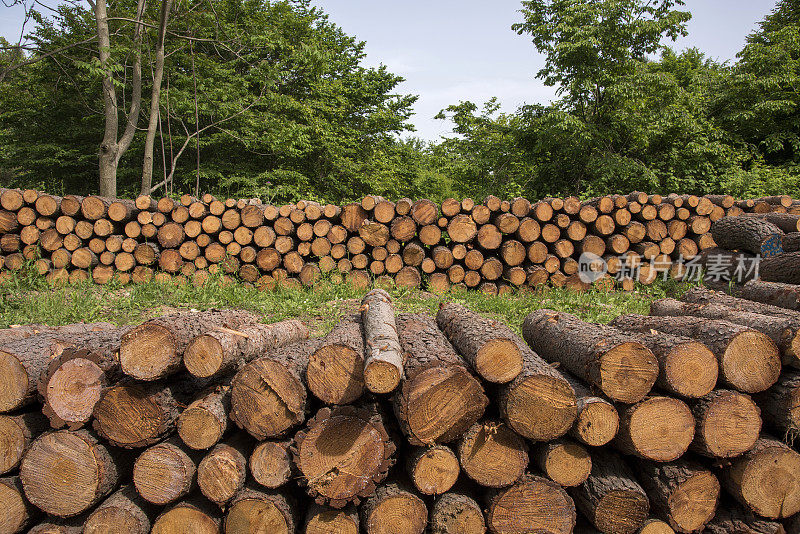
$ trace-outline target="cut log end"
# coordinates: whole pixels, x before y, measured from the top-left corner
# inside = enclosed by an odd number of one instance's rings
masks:
[[[658,375],[658,363],[651,351],[639,343],[635,342],[625,342],[610,349],[602,355],[600,366],[600,386],[603,392],[613,399],[621,402],[632,403],[639,401],[650,391]]]
[[[292,472],[292,462],[291,455],[286,444],[280,442],[270,441],[265,441],[256,446],[249,460],[250,471],[258,484],[268,488],[277,488],[288,482],[291,478]]]
[[[157,505],[165,505],[177,500],[189,492],[195,472],[195,465],[187,455],[178,447],[168,443],[164,443],[152,447],[144,451],[135,462],[133,472],[133,481],[139,495],[146,500]]]
[[[565,434],[574,423],[576,415],[575,395],[567,382],[557,377],[540,374],[534,374],[527,377],[518,385],[509,391],[505,407],[505,417],[514,430],[525,437],[534,440],[548,440]]]
[[[650,519],[645,522],[645,524],[639,529],[638,534],[675,534],[675,531],[665,522],[660,520],[654,519]]]
[[[472,498],[460,493],[446,493],[434,503],[430,521],[430,534],[484,534],[486,530],[485,519],[481,508]]]
[[[29,379],[24,367],[14,355],[0,349],[0,412],[7,412],[15,409],[22,405],[27,396],[29,389]]]
[[[246,498],[238,499],[228,510],[225,520],[225,533],[249,533],[261,532],[273,534],[289,534],[294,532],[294,525],[290,518],[288,519],[283,510],[272,500],[264,498]]]
[[[187,503],[181,503],[160,515],[153,525],[152,534],[165,534],[186,533],[190,532],[193,534],[219,534],[220,530],[220,523],[218,518],[197,506]]]
[[[364,383],[368,390],[377,394],[384,394],[389,393],[395,390],[399,384],[401,379],[401,374],[396,365],[386,361],[374,361],[369,366],[364,369]]]
[[[576,521],[575,507],[573,501],[560,486],[543,478],[528,475],[524,479],[498,494],[493,500],[488,511],[487,522],[491,531],[509,533],[546,532],[556,534],[567,534],[572,532]]]
[[[624,452],[655,461],[664,462],[675,460],[684,454],[694,438],[695,420],[688,406],[680,400],[668,397],[653,397],[628,408],[623,412],[621,429],[616,443]]]
[[[359,524],[355,510],[341,510],[325,508],[320,508],[311,512],[306,524],[305,534],[359,534]]]
[[[647,518],[649,510],[649,502],[645,495],[637,491],[620,489],[610,491],[604,495],[596,507],[594,521],[596,526],[601,532],[615,534],[634,534]]]
[[[459,443],[458,452],[462,468],[468,476],[482,486],[500,488],[512,484],[522,476],[528,464],[528,449],[525,441],[505,424],[488,421],[477,423],[470,428],[461,439]]]
[[[746,461],[740,460],[741,464],[735,465],[730,477],[738,496],[757,514],[770,519],[780,519],[790,517],[800,510],[800,454],[786,446],[768,447],[755,453],[751,453]]]
[[[704,344],[697,342],[689,342],[675,346],[666,356],[663,369],[664,379],[676,393],[689,398],[699,398],[712,391],[717,382],[719,366],[716,357]]]
[[[725,379],[738,390],[747,393],[755,393],[764,391],[776,382],[780,374],[781,366],[780,354],[774,343],[764,334],[753,330],[740,333],[729,343],[720,360],[720,365]]]
[[[582,442],[591,446],[601,446],[606,444],[612,440],[617,433],[619,428],[619,416],[617,411],[612,404],[605,402],[593,402],[586,405],[581,411],[575,422],[573,429],[573,434]]]
[[[569,441],[562,440],[549,444],[543,444],[538,454],[538,462],[544,473],[552,480],[561,486],[568,487],[576,486],[583,483],[588,477],[591,472],[592,462],[590,454],[585,447]]]
[[[90,360],[83,358],[76,358],[65,362],[52,374],[46,386],[45,390],[48,406],[58,418],[65,422],[70,423],[84,422],[90,419],[103,391],[105,374],[100,366]]]
[[[436,446],[429,449],[422,451],[414,457],[409,468],[409,474],[416,488],[425,495],[439,495],[445,493],[456,483],[460,470],[459,462],[454,452],[446,446]]]
[[[686,479],[673,490],[668,500],[669,514],[674,529],[679,532],[689,533],[699,531],[714,516],[720,493],[720,484],[716,477],[709,471],[699,471]]]
[[[183,359],[184,364],[187,369],[192,375],[203,378],[212,376],[220,369],[223,363],[224,354],[222,345],[218,339],[211,335],[204,334],[194,339],[188,347],[184,354]]]
[[[169,329],[157,324],[144,323],[125,335],[122,340],[119,356],[122,370],[127,375],[140,380],[153,380],[160,377],[165,368],[171,365],[177,357],[174,337]]]
[[[31,519],[29,509],[22,491],[22,487],[14,487],[14,484],[5,484],[0,481],[0,527],[3,532],[15,533],[21,532]],[[18,486],[18,482],[14,483]]]
[[[182,412],[177,424],[177,431],[182,441],[191,448],[197,450],[208,449],[218,442],[226,429],[226,425],[206,409],[198,406],[190,406]]]
[[[307,380],[309,388],[315,396],[324,402],[331,404],[347,404],[353,402],[362,395],[364,388],[363,354],[359,354],[349,346],[338,344],[333,344],[322,346],[311,355],[307,371]]]
[[[515,343],[511,340],[503,338],[497,338],[484,344],[477,352],[474,364],[476,372],[487,381],[495,383],[506,383],[514,379],[522,371],[522,355]]]
[[[738,456],[753,447],[757,440],[762,426],[759,408],[749,396],[738,392],[721,390],[713,392],[710,396],[700,400],[698,405],[694,407],[697,421],[696,439],[692,448],[703,455],[721,458],[730,458]]]

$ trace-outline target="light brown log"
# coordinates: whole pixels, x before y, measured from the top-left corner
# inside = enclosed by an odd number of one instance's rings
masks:
[[[197,467],[197,483],[203,495],[211,501],[221,506],[229,502],[244,486],[247,474],[247,460],[252,452],[253,444],[252,439],[245,434],[240,433],[214,446],[203,458]]]
[[[291,440],[284,441],[268,440],[260,443],[255,447],[249,459],[248,466],[255,481],[263,487],[274,489],[282,486],[287,483],[293,478],[294,472],[290,450]]]
[[[407,265],[395,275],[395,282],[397,286],[413,288],[419,287],[421,283],[421,276],[419,270],[415,267]]]
[[[240,370],[231,382],[231,419],[241,428],[246,430],[257,439],[261,440],[282,435],[289,429],[305,421],[306,401],[307,396],[305,374],[310,355],[320,346],[320,338],[314,338],[289,345],[266,356],[253,360]]]
[[[466,243],[471,241],[477,235],[478,229],[476,224],[470,216],[463,214],[458,214],[451,219],[447,227],[449,238],[457,243]]]
[[[370,392],[382,394],[392,392],[399,384],[403,376],[403,358],[394,317],[394,310],[391,297],[385,290],[375,289],[365,295],[361,302],[361,316],[363,328],[365,353],[363,374],[364,378],[364,384]]]
[[[800,454],[781,442],[763,434],[751,450],[731,461],[730,466],[723,467],[720,479],[723,485],[730,495],[757,514],[770,519],[781,519],[790,517],[800,511]]]
[[[509,339],[505,332],[498,334],[498,323],[488,320],[458,304],[450,304],[440,307],[436,322],[451,342],[477,372],[486,380],[497,383],[506,383],[516,377],[522,369],[522,355],[513,340]]]
[[[658,375],[658,362],[650,350],[640,343],[607,327],[583,322],[573,315],[544,309],[528,314],[521,328],[526,341],[537,353],[550,362],[559,362],[579,377],[598,387],[610,398],[624,402],[638,402],[650,391]]]
[[[257,319],[253,314],[236,310],[210,310],[205,312],[189,313],[181,313],[150,320],[135,328],[122,337],[120,349],[120,363],[124,373],[135,378],[143,380],[153,380],[173,373],[180,368],[184,351],[192,339],[214,327],[222,327],[235,329],[243,325],[255,323]]]
[[[301,475],[300,481],[310,496],[314,497],[318,504],[328,504],[335,508],[343,508],[349,501],[358,502],[360,497],[367,497],[375,492],[375,485],[385,478],[389,467],[394,463],[393,457],[396,447],[386,431],[383,416],[375,404],[361,407],[341,406],[333,408],[324,407],[309,421],[306,429],[298,432],[295,437],[295,445],[292,450],[295,463]]]
[[[495,225],[489,224],[484,224],[479,227],[476,239],[478,244],[483,248],[487,250],[495,250],[501,246],[502,242],[502,235]]]
[[[227,429],[228,414],[230,410],[230,386],[218,386],[200,393],[198,397],[182,411],[177,421],[177,432],[183,442],[189,447],[197,450],[210,448],[220,440]]]
[[[497,492],[490,496],[486,518],[490,533],[511,533],[522,534],[526,532],[548,532],[556,534],[568,534],[572,532],[576,521],[575,504],[562,487],[553,482],[538,476],[526,475],[511,487]]]
[[[691,447],[692,451],[707,457],[724,458],[731,458],[739,455],[752,448],[758,438],[761,428],[761,420],[759,408],[748,395],[734,391],[718,389],[692,403],[692,411],[696,422],[695,437]]]
[[[686,404],[674,398],[653,395],[638,403],[627,406],[620,411],[620,428],[612,444],[625,454],[660,462],[669,462],[681,457],[688,449],[694,437],[695,423],[692,413]]]
[[[235,329],[220,327],[214,327],[192,340],[186,348],[183,355],[183,362],[188,371],[195,376],[205,378],[225,373],[236,365],[240,365],[280,347],[308,338],[309,332],[307,327],[301,322],[294,319],[271,324],[246,324]]]
[[[458,441],[458,454],[462,469],[467,476],[482,486],[498,488],[511,485],[523,475],[528,464],[528,447],[524,439],[503,422],[491,420],[483,420],[472,425]]]
[[[224,522],[224,531],[228,534],[266,532],[278,534],[291,534],[296,531],[297,513],[294,500],[281,493],[270,491],[266,491],[247,486],[238,491],[231,501]]]
[[[134,464],[132,480],[139,495],[146,500],[157,505],[164,505],[174,502],[188,494],[193,486],[197,463],[182,450],[177,439],[174,438],[148,448],[139,455]]]
[[[221,527],[221,514],[218,508],[212,505],[206,500],[198,497],[194,497],[176,504],[167,509],[158,516],[153,525],[152,534],[189,534],[219,534]]]
[[[356,315],[345,318],[324,338],[319,347],[310,357],[307,372],[307,381],[310,391],[318,398],[329,404],[348,404],[360,397],[364,389],[364,347],[361,318]]]
[[[87,510],[111,492],[117,484],[120,476],[118,460],[92,434],[85,430],[73,431],[57,431],[45,434],[36,439],[25,456],[20,467],[20,478],[24,487],[26,498],[37,507],[49,514],[64,517],[75,516]]]
[[[564,438],[559,438],[553,441],[538,443],[532,452],[533,460],[541,471],[549,478],[561,486],[568,487],[576,486],[586,481],[592,469],[592,459],[586,448],[571,440]]]
[[[767,336],[755,330],[726,321],[689,317],[648,317],[633,315],[624,315],[611,322],[613,326],[631,332],[648,332],[653,329],[676,335],[693,338],[706,344],[718,359],[720,367],[720,379],[725,383],[743,392],[750,393],[764,391],[777,381],[781,366],[778,348]]]
[[[407,453],[405,467],[409,477],[418,491],[425,495],[440,495],[450,490],[458,478],[460,471],[458,456],[448,447],[443,445],[436,445],[431,447],[418,447]]]
[[[0,478],[0,527],[2,531],[11,534],[16,534],[22,532],[42,513],[29,503],[24,494],[23,486],[18,476],[10,477]]]

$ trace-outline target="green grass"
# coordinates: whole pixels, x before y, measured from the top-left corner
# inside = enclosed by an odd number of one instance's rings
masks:
[[[88,282],[58,287],[50,286],[41,276],[21,271],[0,284],[0,328],[15,324],[34,323],[56,325],[85,321],[107,321],[119,324],[131,324],[181,309],[242,308],[262,314],[266,323],[288,318],[305,319],[315,334],[320,335],[328,331],[344,313],[356,311],[364,291],[356,290],[345,284],[335,284],[324,280],[312,289],[280,289],[267,292],[214,278],[204,287],[196,288],[191,285],[172,282],[121,285],[113,283],[102,287]],[[580,293],[569,290],[548,288],[535,291],[515,292],[498,297],[485,295],[477,291],[455,291],[442,295],[403,288],[390,288],[397,311],[435,314],[440,302],[459,302],[484,315],[503,321],[518,331],[523,318],[534,309],[547,308],[570,312],[588,321],[606,322],[623,313],[647,313],[651,302],[658,298],[680,295],[689,286],[670,281],[659,281],[651,286],[640,286],[633,293],[589,291]]]

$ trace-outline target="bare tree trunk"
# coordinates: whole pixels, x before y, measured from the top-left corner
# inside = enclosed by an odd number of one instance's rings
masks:
[[[135,133],[141,106],[142,73],[141,68],[141,50],[137,51],[133,66],[132,89],[130,111],[122,137],[118,139],[119,124],[118,119],[119,108],[111,65],[111,47],[106,0],[97,0],[94,4],[98,41],[98,51],[101,67],[105,73],[102,84],[105,122],[104,136],[100,144],[99,159],[100,195],[106,197],[116,197],[117,188],[116,177],[118,164],[122,156],[128,149]],[[135,45],[140,45],[143,31],[140,23],[145,7],[145,0],[138,0],[134,38]]]
[[[151,97],[150,114],[145,144],[141,190],[140,195],[147,195],[151,193],[153,167],[153,154],[155,138],[160,116],[160,95],[163,76],[165,56],[165,37],[168,19],[171,8],[172,0],[162,0],[155,64]]]

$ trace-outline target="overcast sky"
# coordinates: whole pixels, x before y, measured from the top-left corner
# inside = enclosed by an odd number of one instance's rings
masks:
[[[366,42],[366,65],[375,66],[383,63],[394,73],[407,78],[398,91],[419,95],[413,120],[419,137],[434,141],[451,130],[449,123],[432,119],[439,110],[463,100],[481,103],[496,95],[507,112],[524,103],[547,103],[554,95],[553,89],[543,85],[534,75],[543,64],[528,36],[519,36],[509,28],[512,24],[521,21],[520,0],[408,0],[401,2],[382,0],[314,0],[345,32]],[[674,46],[679,49],[695,46],[718,60],[732,60],[743,45],[746,35],[755,29],[758,22],[775,7],[775,0],[688,0],[685,8],[692,12],[693,18],[689,25],[689,36],[678,41]],[[0,7],[0,35],[16,40],[21,20],[20,9]]]

